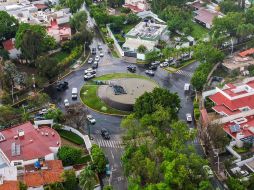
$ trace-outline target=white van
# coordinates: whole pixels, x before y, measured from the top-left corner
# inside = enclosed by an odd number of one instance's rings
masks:
[[[189,91],[190,89],[190,84],[189,83],[185,83],[184,87],[184,91]]]
[[[72,88],[72,99],[77,99],[78,93],[78,92],[77,88]]]

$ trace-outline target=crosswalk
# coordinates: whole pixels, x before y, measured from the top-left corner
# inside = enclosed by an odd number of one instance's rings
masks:
[[[110,140],[96,139],[95,142],[96,140],[96,144],[97,144],[101,147],[118,148],[123,148],[122,143],[121,141],[115,140]]]
[[[182,70],[178,70],[174,73],[181,75],[187,76],[188,77],[192,77],[192,73]]]

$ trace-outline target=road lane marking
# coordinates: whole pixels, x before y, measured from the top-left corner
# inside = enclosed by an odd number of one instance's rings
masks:
[[[114,160],[114,156],[112,150],[110,150],[113,160]]]

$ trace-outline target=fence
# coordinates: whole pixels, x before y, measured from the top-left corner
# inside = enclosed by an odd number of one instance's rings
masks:
[[[114,36],[109,26],[109,24],[107,24],[106,28],[107,28],[109,36],[113,39],[115,48],[116,48],[117,52],[120,57],[124,56],[124,53],[122,49],[118,43],[118,42]]]

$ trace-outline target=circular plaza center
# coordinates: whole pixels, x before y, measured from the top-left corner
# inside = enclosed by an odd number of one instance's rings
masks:
[[[159,86],[155,83],[149,80],[138,78],[121,78],[119,79],[115,79],[108,81],[108,85],[101,85],[98,90],[98,96],[107,104],[111,107],[120,110],[127,111],[131,111],[133,110],[133,106],[135,103],[136,99],[142,95],[146,92],[151,92],[155,88]]]

